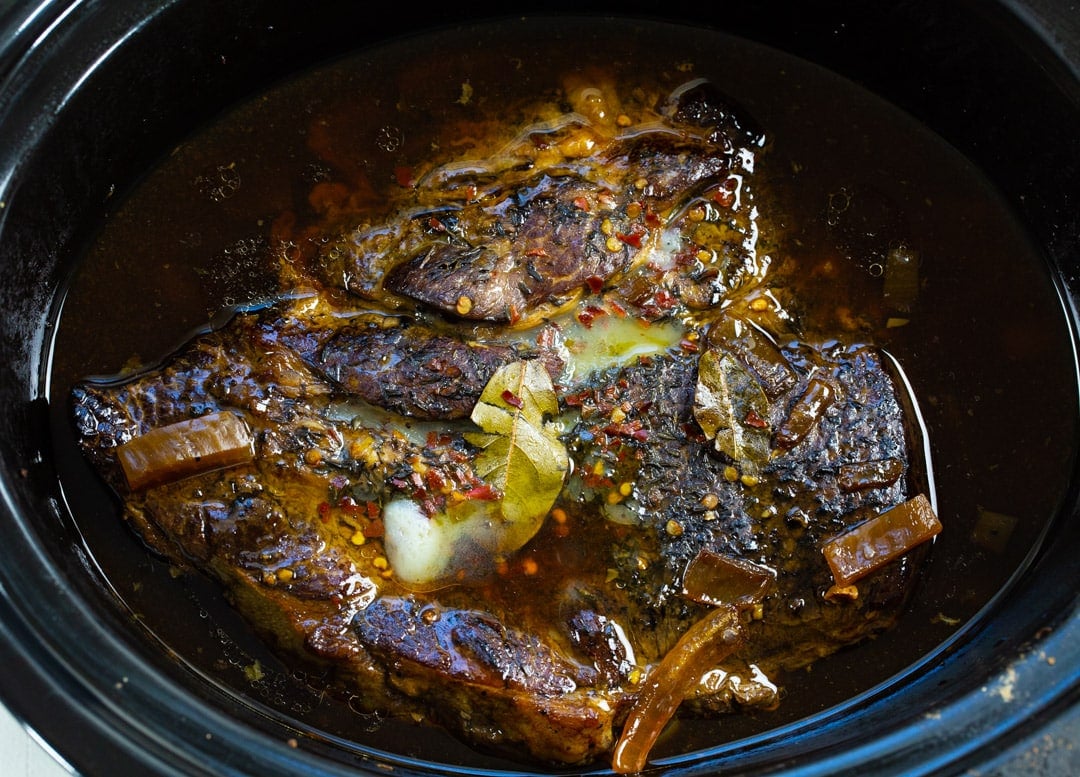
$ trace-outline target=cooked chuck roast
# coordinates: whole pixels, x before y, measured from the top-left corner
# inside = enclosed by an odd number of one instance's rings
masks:
[[[360,220],[320,247],[312,271],[325,285],[345,289],[359,297],[393,304],[405,297],[454,318],[511,325],[535,319],[619,278],[635,265],[648,262],[669,221],[681,231],[689,231],[678,217],[694,205],[733,198],[745,165],[764,138],[758,132],[745,129],[710,83],[693,84],[657,107],[654,114],[629,128],[607,127],[576,112],[526,128],[514,142],[479,163],[454,163],[428,171],[388,221],[372,224]],[[710,278],[723,271],[729,284],[750,271],[740,233],[723,245],[720,267],[711,267]],[[334,214],[340,223],[353,214]]]
[[[884,357],[871,346],[803,341],[790,323],[748,302],[765,279],[746,226],[750,160],[763,137],[707,84],[691,84],[617,132],[583,115],[526,130],[519,140],[482,161],[431,169],[383,224],[341,227],[363,215],[337,211],[319,228],[343,230],[282,265],[282,280],[308,289],[199,335],[156,368],[106,382],[86,380],[73,391],[74,420],[84,453],[123,499],[125,514],[153,551],[221,580],[235,604],[285,654],[334,667],[334,677],[374,711],[422,715],[481,747],[526,752],[540,762],[580,765],[610,755],[627,717],[638,713],[654,670],[719,604],[728,644],[722,660],[688,677],[682,710],[703,715],[779,702],[774,677],[892,625],[911,589],[921,547],[845,586],[836,586],[822,552],[824,541],[911,498],[920,488],[905,406]],[[534,426],[550,430],[569,458],[564,484],[526,545],[493,551],[480,534],[510,519],[483,463],[474,420],[488,383],[504,366],[542,364],[558,405]],[[584,370],[570,369],[597,316],[670,324],[685,335],[671,347]],[[451,532],[442,553],[460,555],[450,574],[422,584],[400,578],[391,559],[391,519],[402,507],[420,522],[416,554],[430,525]],[[687,570],[701,560],[721,560],[761,591],[729,602],[722,584],[703,601]],[[228,450],[228,467],[202,466],[216,436]],[[154,485],[132,488],[132,468],[154,468]],[[502,409],[511,415],[529,399],[503,389]],[[216,432],[222,418],[242,420],[242,431]],[[184,440],[191,419],[206,421],[197,440]]]

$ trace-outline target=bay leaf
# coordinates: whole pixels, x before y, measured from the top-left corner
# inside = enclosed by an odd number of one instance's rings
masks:
[[[569,456],[551,419],[558,413],[558,401],[548,371],[536,361],[519,361],[503,366],[491,377],[470,417],[484,432],[466,433],[466,438],[482,450],[473,465],[477,473],[500,493],[499,512],[503,524],[499,529],[498,552],[510,552],[519,548],[535,535],[562,488],[569,465]]]
[[[760,383],[740,362],[729,354],[718,349],[709,349],[702,353],[698,367],[698,378],[694,399],[694,416],[705,435],[714,442],[715,448],[732,459],[745,475],[755,475],[769,459],[771,431],[768,421],[769,402]]]

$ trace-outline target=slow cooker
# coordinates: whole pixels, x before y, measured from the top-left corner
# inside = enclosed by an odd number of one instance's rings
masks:
[[[0,4],[0,332],[3,520],[0,524],[0,698],[79,774],[184,775],[511,774],[512,766],[465,767],[401,745],[415,730],[372,744],[343,742],[314,725],[304,726],[206,676],[142,629],[99,547],[89,542],[58,480],[54,403],[49,391],[52,332],[72,269],[114,203],[168,150],[232,106],[291,74],[394,37],[483,20],[532,14],[631,17],[719,30],[799,56],[847,78],[910,114],[970,159],[1005,197],[1041,252],[1055,291],[1074,385],[1062,387],[1076,402],[1075,343],[1080,269],[1080,6],[1048,0],[859,3],[840,0],[704,4],[672,7],[634,1],[518,7],[483,2],[464,7],[364,7],[348,2],[134,0],[124,3],[42,1]],[[1080,508],[1076,451],[1065,447],[1059,457],[1073,475],[1022,562],[978,612],[912,665],[853,698],[772,730],[662,761],[651,767],[663,774],[958,774],[996,768],[1015,746],[1051,730],[1050,748],[1077,748],[1076,706],[1080,701]],[[163,605],[187,609],[230,635],[244,629],[225,605],[212,611],[165,591]],[[205,635],[198,650],[259,655],[259,645]],[[1017,405],[1036,424],[1072,424]],[[1008,317],[1010,300],[986,300]]]

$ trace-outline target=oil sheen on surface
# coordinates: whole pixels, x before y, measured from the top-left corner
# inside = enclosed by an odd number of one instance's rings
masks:
[[[787,695],[777,711],[682,723],[657,746],[657,757],[717,745],[763,731],[845,701],[900,672],[954,634],[1020,569],[1060,499],[1075,437],[1075,389],[1062,310],[1040,258],[981,174],[918,124],[854,86],[803,62],[713,33],[634,23],[520,23],[453,31],[360,54],[262,94],[176,149],[121,199],[74,278],[57,328],[51,371],[58,457],[71,510],[103,575],[146,632],[205,677],[349,748],[352,742],[443,762],[496,767],[506,765],[439,737],[351,714],[347,700],[321,694],[318,680],[280,665],[206,582],[155,562],[117,519],[116,504],[73,449],[65,399],[77,379],[159,359],[223,309],[260,300],[273,290],[261,262],[271,226],[280,213],[304,209],[312,186],[347,172],[376,198],[434,154],[450,154],[468,126],[492,118],[522,97],[553,95],[567,72],[603,66],[627,84],[639,79],[672,87],[695,78],[709,78],[740,103],[765,131],[770,144],[756,171],[756,191],[765,201],[762,250],[779,266],[793,268],[800,315],[825,333],[877,343],[902,364],[922,408],[932,449],[942,533],[910,612],[886,635],[816,663],[811,671],[780,679]],[[917,277],[895,272],[897,263],[917,262]]]

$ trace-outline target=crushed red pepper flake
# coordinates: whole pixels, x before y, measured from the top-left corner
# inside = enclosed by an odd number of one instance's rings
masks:
[[[447,484],[442,475],[435,469],[429,469],[425,475],[427,486],[434,491],[440,491],[445,489]]]
[[[361,506],[349,495],[344,495],[338,500],[337,507],[347,514],[359,514],[362,510]]]
[[[385,527],[381,519],[374,519],[362,529],[362,533],[365,538],[372,539],[378,538],[384,536],[385,532]]]
[[[500,496],[499,492],[490,485],[485,483],[474,487],[465,492],[464,496],[468,499],[487,501],[499,500]]]
[[[648,230],[642,225],[636,224],[632,226],[630,231],[626,233],[620,232],[616,232],[617,239],[626,244],[638,249],[642,246],[643,240],[648,235]]]
[[[583,481],[587,487],[598,490],[614,487],[614,483],[613,479],[607,476],[591,473],[584,474]]]
[[[743,422],[748,426],[759,429],[767,428],[768,424],[764,419],[754,411],[749,410]]]
[[[640,420],[635,419],[627,422],[617,423],[610,424],[603,429],[603,432],[609,435],[633,438],[640,432],[645,431]]]
[[[712,192],[711,197],[712,200],[719,205],[725,208],[729,208],[735,203],[735,197],[733,192],[724,188],[718,188]]]
[[[606,310],[600,307],[594,306],[588,306],[577,314],[578,321],[587,327],[591,327],[591,325],[596,318],[606,315]]]
[[[520,409],[523,407],[523,400],[508,389],[502,392],[500,396],[505,403],[515,408]]]

